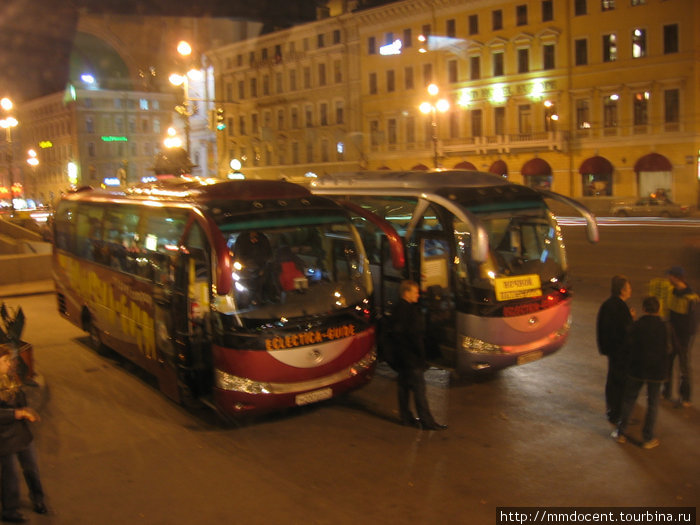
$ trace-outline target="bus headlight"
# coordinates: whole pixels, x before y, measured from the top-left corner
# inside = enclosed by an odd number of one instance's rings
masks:
[[[498,345],[492,344],[479,339],[467,336],[462,336],[462,349],[470,353],[502,353],[502,347]]]
[[[215,369],[215,383],[218,388],[225,390],[240,392],[250,394],[266,394],[271,392],[271,387],[268,383],[256,381],[246,378],[235,376],[218,369]]]

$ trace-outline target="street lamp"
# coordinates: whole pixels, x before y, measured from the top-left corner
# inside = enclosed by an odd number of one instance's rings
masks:
[[[13,153],[12,150],[12,129],[18,125],[18,121],[13,116],[9,115],[0,121],[0,127],[5,128],[6,132],[6,141],[8,145],[8,151],[6,155],[10,185],[11,216],[14,216],[15,209],[13,192],[14,184],[14,178],[12,170]],[[13,102],[8,98],[2,98],[0,101],[0,106],[5,113],[7,113],[13,109]]]
[[[34,191],[32,192],[32,196],[35,203],[36,203],[36,188],[37,184],[36,183],[36,167],[40,164],[37,154],[36,150],[30,148],[27,152],[28,155],[27,162],[32,168],[32,175],[34,186]],[[27,196],[25,192],[25,199],[28,199],[28,194]]]
[[[437,112],[443,113],[449,110],[450,106],[449,102],[445,99],[438,99],[439,87],[434,84],[430,84],[427,89],[428,93],[431,97],[431,101],[425,101],[420,104],[419,109],[422,113],[431,115],[431,122],[433,149],[434,168],[439,168],[438,155],[438,141],[437,118]]]
[[[169,76],[170,83],[174,85],[183,87],[183,103],[175,108],[178,113],[183,119],[185,129],[186,141],[186,151],[190,154],[190,117],[195,113],[190,105],[189,90],[189,80],[199,80],[203,77],[200,70],[192,68],[184,74],[174,73]],[[190,56],[192,49],[189,43],[185,41],[180,41],[177,47],[177,51],[182,57],[186,57]]]

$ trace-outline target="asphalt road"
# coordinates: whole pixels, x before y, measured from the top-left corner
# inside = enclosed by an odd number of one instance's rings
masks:
[[[471,382],[450,381],[447,371],[429,371],[429,398],[437,419],[450,424],[449,431],[425,432],[396,425],[395,381],[391,372],[382,368],[370,385],[344,399],[262,419],[245,425],[223,424],[208,412],[190,413],[169,401],[134,368],[91,351],[82,332],[58,316],[54,297],[46,294],[6,300],[9,306],[22,306],[28,319],[24,337],[34,345],[37,364],[48,384],[48,395],[40,408],[42,420],[35,428],[41,469],[51,511],[47,516],[32,515],[24,492],[25,514],[36,524],[282,524],[495,524],[497,506],[697,506],[700,499],[700,417],[697,404],[688,410],[662,404],[657,427],[662,446],[646,451],[631,442],[621,446],[608,437],[612,429],[604,417],[603,388],[606,364],[594,344],[594,313],[607,295],[610,275],[622,271],[632,276],[635,294],[631,300],[639,311],[644,280],[657,275],[678,256],[679,242],[698,230],[602,229],[602,243],[594,248],[584,243],[581,227],[565,228],[574,283],[574,322],[569,344],[557,354],[537,362],[504,371],[487,380]],[[700,371],[696,365],[694,387],[698,393]],[[639,422],[630,429],[633,436],[640,436]]]

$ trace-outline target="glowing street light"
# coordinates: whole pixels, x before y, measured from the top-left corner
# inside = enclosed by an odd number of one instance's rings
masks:
[[[14,176],[12,170],[13,153],[12,148],[12,129],[18,125],[18,121],[12,115],[8,115],[0,121],[0,127],[5,128],[6,132],[6,140],[8,147],[8,151],[6,155],[8,170],[10,185],[10,193],[11,215],[14,216],[15,209],[14,200],[12,193],[14,186]],[[0,100],[0,106],[5,113],[10,112],[13,108],[13,104],[11,100],[5,97]]]
[[[434,84],[430,84],[427,88],[428,93],[431,97],[433,101],[425,101],[420,104],[419,109],[422,113],[431,115],[431,122],[433,149],[434,168],[439,168],[438,155],[438,133],[437,112],[443,113],[449,110],[450,106],[449,101],[445,99],[438,99],[439,90],[438,86]]]
[[[174,73],[169,76],[170,83],[176,86],[182,86],[183,90],[183,101],[182,105],[177,105],[175,109],[182,117],[184,122],[186,141],[186,149],[189,156],[190,150],[190,117],[195,113],[190,106],[189,89],[189,80],[202,80],[202,73],[200,70],[193,68],[183,74],[178,73]],[[188,57],[192,54],[192,49],[189,43],[183,40],[178,43],[177,48],[178,53],[183,57]]]

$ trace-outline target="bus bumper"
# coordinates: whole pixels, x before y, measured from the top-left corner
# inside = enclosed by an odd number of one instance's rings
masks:
[[[214,404],[223,412],[232,416],[261,412],[306,405],[326,400],[363,386],[371,380],[376,362],[376,350],[372,349],[363,358],[342,370],[329,375],[305,381],[290,383],[281,383],[261,382],[232,376],[219,370],[215,370],[215,386],[213,390]]]
[[[498,370],[511,366],[524,364],[538,360],[559,350],[567,341],[571,323],[567,322],[561,328],[539,340],[530,342],[524,345],[499,346],[486,343],[470,337],[462,337],[461,347],[457,357],[457,369],[459,373],[485,372],[491,370]]]

